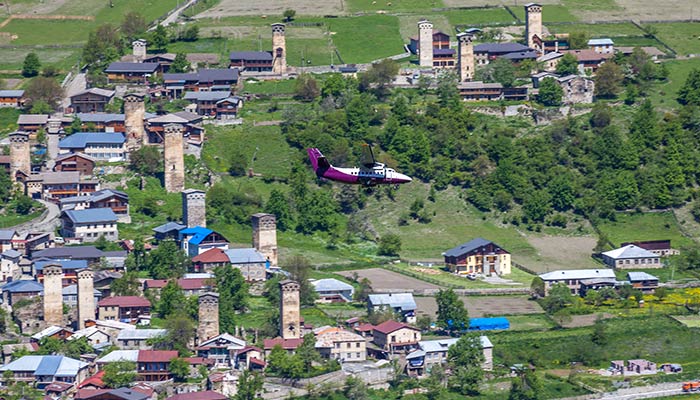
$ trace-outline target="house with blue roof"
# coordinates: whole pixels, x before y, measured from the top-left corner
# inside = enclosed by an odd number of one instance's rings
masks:
[[[17,280],[6,283],[1,288],[3,303],[10,306],[14,303],[22,299],[29,298],[33,298],[43,294],[43,285],[35,280]]]
[[[25,382],[35,384],[37,388],[42,389],[53,382],[61,382],[71,384],[76,384],[82,381],[88,377],[88,372],[89,364],[84,362],[60,355],[27,355],[0,367],[0,372],[11,371],[14,375],[14,379],[20,379]]]
[[[267,276],[267,271],[270,267],[270,263],[268,259],[254,248],[236,248],[232,249],[226,249],[224,252],[233,268],[239,269],[247,282],[256,282],[265,281]]]
[[[210,249],[217,248],[225,250],[229,249],[229,241],[222,235],[210,229],[199,226],[195,226],[195,227],[179,230],[178,235],[178,239],[181,243],[181,247],[189,257],[194,257]]]
[[[67,210],[62,212],[60,217],[62,222],[61,235],[65,238],[72,238],[81,240],[84,242],[93,242],[102,236],[107,240],[114,241],[118,240],[117,215],[109,208],[92,208],[81,210]]]
[[[19,265],[22,253],[16,250],[12,249],[8,249],[0,253],[0,281],[5,282],[9,280],[15,280],[21,278],[21,270]]]
[[[64,138],[59,141],[59,154],[78,153],[82,153],[100,161],[112,161],[110,162],[122,161],[126,159],[126,151],[124,145],[126,141],[125,136],[121,133],[91,132],[78,132]]]
[[[443,253],[445,265],[454,273],[459,275],[478,274],[491,276],[494,275],[506,275],[511,273],[511,257],[510,253],[495,243],[482,238],[477,238],[455,247]]]

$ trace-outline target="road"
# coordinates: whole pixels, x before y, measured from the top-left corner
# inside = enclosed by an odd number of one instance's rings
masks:
[[[648,386],[625,389],[621,389],[615,392],[606,393],[600,399],[613,400],[628,400],[664,397],[682,394],[682,382],[678,382],[674,383],[664,383]]]
[[[196,2],[198,0],[189,0],[170,14],[164,20],[159,23],[159,25],[166,26],[176,22],[181,13],[188,7]],[[155,30],[156,25],[149,29],[149,31]]]
[[[22,234],[33,231],[46,232],[53,232],[54,230],[60,223],[58,219],[60,214],[59,207],[55,204],[42,200],[36,200],[41,203],[47,208],[47,212],[35,219],[13,227],[11,228]]]
[[[84,73],[78,73],[68,82],[64,88],[64,92],[65,96],[61,106],[65,109],[70,105],[70,97],[86,89],[86,77]]]

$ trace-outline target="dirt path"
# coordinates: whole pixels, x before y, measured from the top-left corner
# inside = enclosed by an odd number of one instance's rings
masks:
[[[60,225],[58,218],[60,214],[60,211],[58,206],[52,203],[41,200],[36,200],[46,207],[46,211],[39,217],[35,219],[13,227],[11,228],[20,233],[35,232],[35,231],[46,232],[53,232],[56,227]]]

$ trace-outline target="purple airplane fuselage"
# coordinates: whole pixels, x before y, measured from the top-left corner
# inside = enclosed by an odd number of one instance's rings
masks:
[[[387,168],[383,163],[374,163],[372,167],[368,168],[350,167],[351,168],[333,167],[317,148],[308,148],[307,152],[314,170],[318,177],[322,177],[331,180],[348,184],[359,184],[367,186],[372,186],[384,184],[391,184],[396,185],[411,182],[412,178],[397,172],[391,168]]]

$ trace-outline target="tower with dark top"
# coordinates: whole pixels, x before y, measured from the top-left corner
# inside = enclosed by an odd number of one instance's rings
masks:
[[[297,282],[290,280],[285,280],[280,282],[280,336],[284,339],[297,339],[301,337],[300,314],[300,286]]]
[[[286,27],[285,24],[280,23],[276,23],[271,25],[272,30],[273,62],[272,72],[278,74],[286,74],[287,70],[286,57],[286,42],[285,31]]]

